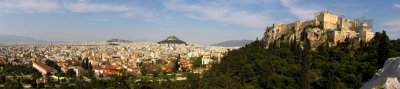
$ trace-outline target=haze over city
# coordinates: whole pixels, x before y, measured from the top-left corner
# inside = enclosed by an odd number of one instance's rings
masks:
[[[158,41],[170,35],[175,35],[181,39],[190,43],[207,44],[211,44],[229,40],[237,40],[246,39],[253,40],[257,38],[262,38],[266,27],[271,25],[276,22],[281,22],[286,23],[301,20],[313,19],[315,13],[319,11],[329,10],[340,15],[344,15],[348,18],[355,18],[364,17],[374,19],[373,31],[380,31],[384,28],[391,39],[399,38],[400,30],[400,2],[395,0],[388,0],[384,2],[380,2],[372,0],[351,0],[330,0],[306,2],[298,0],[150,0],[82,0],[0,0],[0,34],[26,36],[44,40],[73,42],[76,41],[102,41],[115,38],[130,40],[135,40]]]

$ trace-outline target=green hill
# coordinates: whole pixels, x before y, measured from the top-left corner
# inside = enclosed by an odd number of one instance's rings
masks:
[[[175,36],[170,36],[165,39],[156,43],[160,44],[187,44],[187,43],[179,39]]]

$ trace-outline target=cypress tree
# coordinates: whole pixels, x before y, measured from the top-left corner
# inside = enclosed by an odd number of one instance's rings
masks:
[[[300,78],[302,82],[300,83],[303,87],[303,89],[310,89],[309,83],[310,81],[308,77],[309,72],[311,64],[311,44],[309,39],[305,38],[305,42],[306,42],[304,46],[303,53],[301,56],[302,63],[301,61],[302,69],[301,78]]]
[[[378,43],[379,41],[378,46],[378,63],[379,67],[378,68],[384,67],[383,66],[385,61],[389,58],[390,54],[389,55],[390,51],[389,53],[390,47],[390,40],[388,36],[386,34],[385,30],[383,30],[382,35],[380,37]]]

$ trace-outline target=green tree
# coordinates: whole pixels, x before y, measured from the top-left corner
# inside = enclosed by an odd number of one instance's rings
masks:
[[[4,84],[4,88],[7,89],[23,89],[23,88],[22,84],[17,81],[8,81]]]
[[[59,72],[61,72],[61,68],[56,62],[49,60],[45,60],[45,64],[55,69]]]
[[[194,57],[196,58],[192,58],[191,57],[192,61],[193,68],[200,68],[202,65],[202,61],[200,57]]]
[[[32,88],[37,88],[37,85],[36,80],[32,80],[31,83],[30,83]]]
[[[301,61],[302,67],[301,80],[302,80],[301,84],[303,87],[303,89],[310,89],[309,82],[310,84],[309,75],[308,77],[309,73],[309,72],[311,64],[311,44],[309,39],[306,39],[303,51],[301,56],[302,58],[301,57],[302,63]]]
[[[180,59],[180,55],[178,55],[176,60],[173,65],[172,71],[175,73],[179,70],[180,66],[180,64],[179,64],[181,57]]]
[[[76,77],[76,72],[72,69],[68,69],[66,73],[66,76],[69,77]]]
[[[4,84],[6,81],[6,76],[2,75],[0,75],[0,84]]]
[[[378,60],[379,68],[383,67],[384,62],[389,58],[390,54],[389,55],[390,51],[389,52],[390,48],[390,40],[388,36],[387,37],[386,32],[387,31],[383,30],[382,35],[381,35],[379,39],[378,37],[379,42],[378,40],[379,44],[378,45]]]

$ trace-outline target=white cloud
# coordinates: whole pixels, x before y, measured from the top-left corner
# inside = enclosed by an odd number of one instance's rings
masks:
[[[242,10],[239,10],[230,6],[228,3],[218,2],[210,2],[193,4],[175,0],[171,0],[167,2],[166,1],[165,5],[167,8],[171,10],[184,12],[185,15],[189,17],[195,19],[209,21],[214,21],[226,23],[231,24],[240,25],[249,27],[260,28],[264,28],[266,24],[269,24],[269,18],[265,15],[258,13],[250,12]]]
[[[88,12],[126,12],[130,11],[130,8],[126,6],[113,5],[107,4],[93,4],[82,2],[76,2],[78,3],[74,3],[66,5],[66,7],[67,9],[72,11],[75,12],[85,13]]]
[[[382,24],[382,28],[386,31],[387,31],[388,35],[392,38],[400,38],[400,18],[398,18],[396,19],[390,20],[385,22]]]
[[[68,11],[66,12],[77,13],[113,13],[120,16],[130,18],[139,18],[145,20],[150,20],[156,18],[156,13],[145,8],[135,5],[114,4],[106,3],[96,3],[86,0],[66,1],[56,0],[0,0],[0,12],[7,13],[21,12],[21,13],[25,12],[32,13],[46,13],[63,12]]]
[[[289,11],[299,17],[299,18],[304,20],[305,19],[312,19],[314,17],[314,13],[318,12],[318,11],[322,9],[315,9],[320,7],[313,6],[315,7],[307,6],[303,6],[298,4],[297,0],[280,0],[285,7],[289,8]]]
[[[88,13],[105,12],[109,12],[113,13],[120,14],[125,17],[132,18],[152,18],[156,16],[154,12],[151,12],[151,11],[141,7],[131,5],[131,6],[116,4],[95,3],[82,2],[81,0],[81,2],[77,2],[69,4],[66,4],[65,7],[68,10],[79,13]]]
[[[399,8],[400,8],[400,4],[393,4],[394,7]]]
[[[18,11],[27,12],[33,12],[31,13],[38,12],[50,12],[57,11],[57,10],[59,7],[57,0],[0,0],[0,12],[20,12]]]

